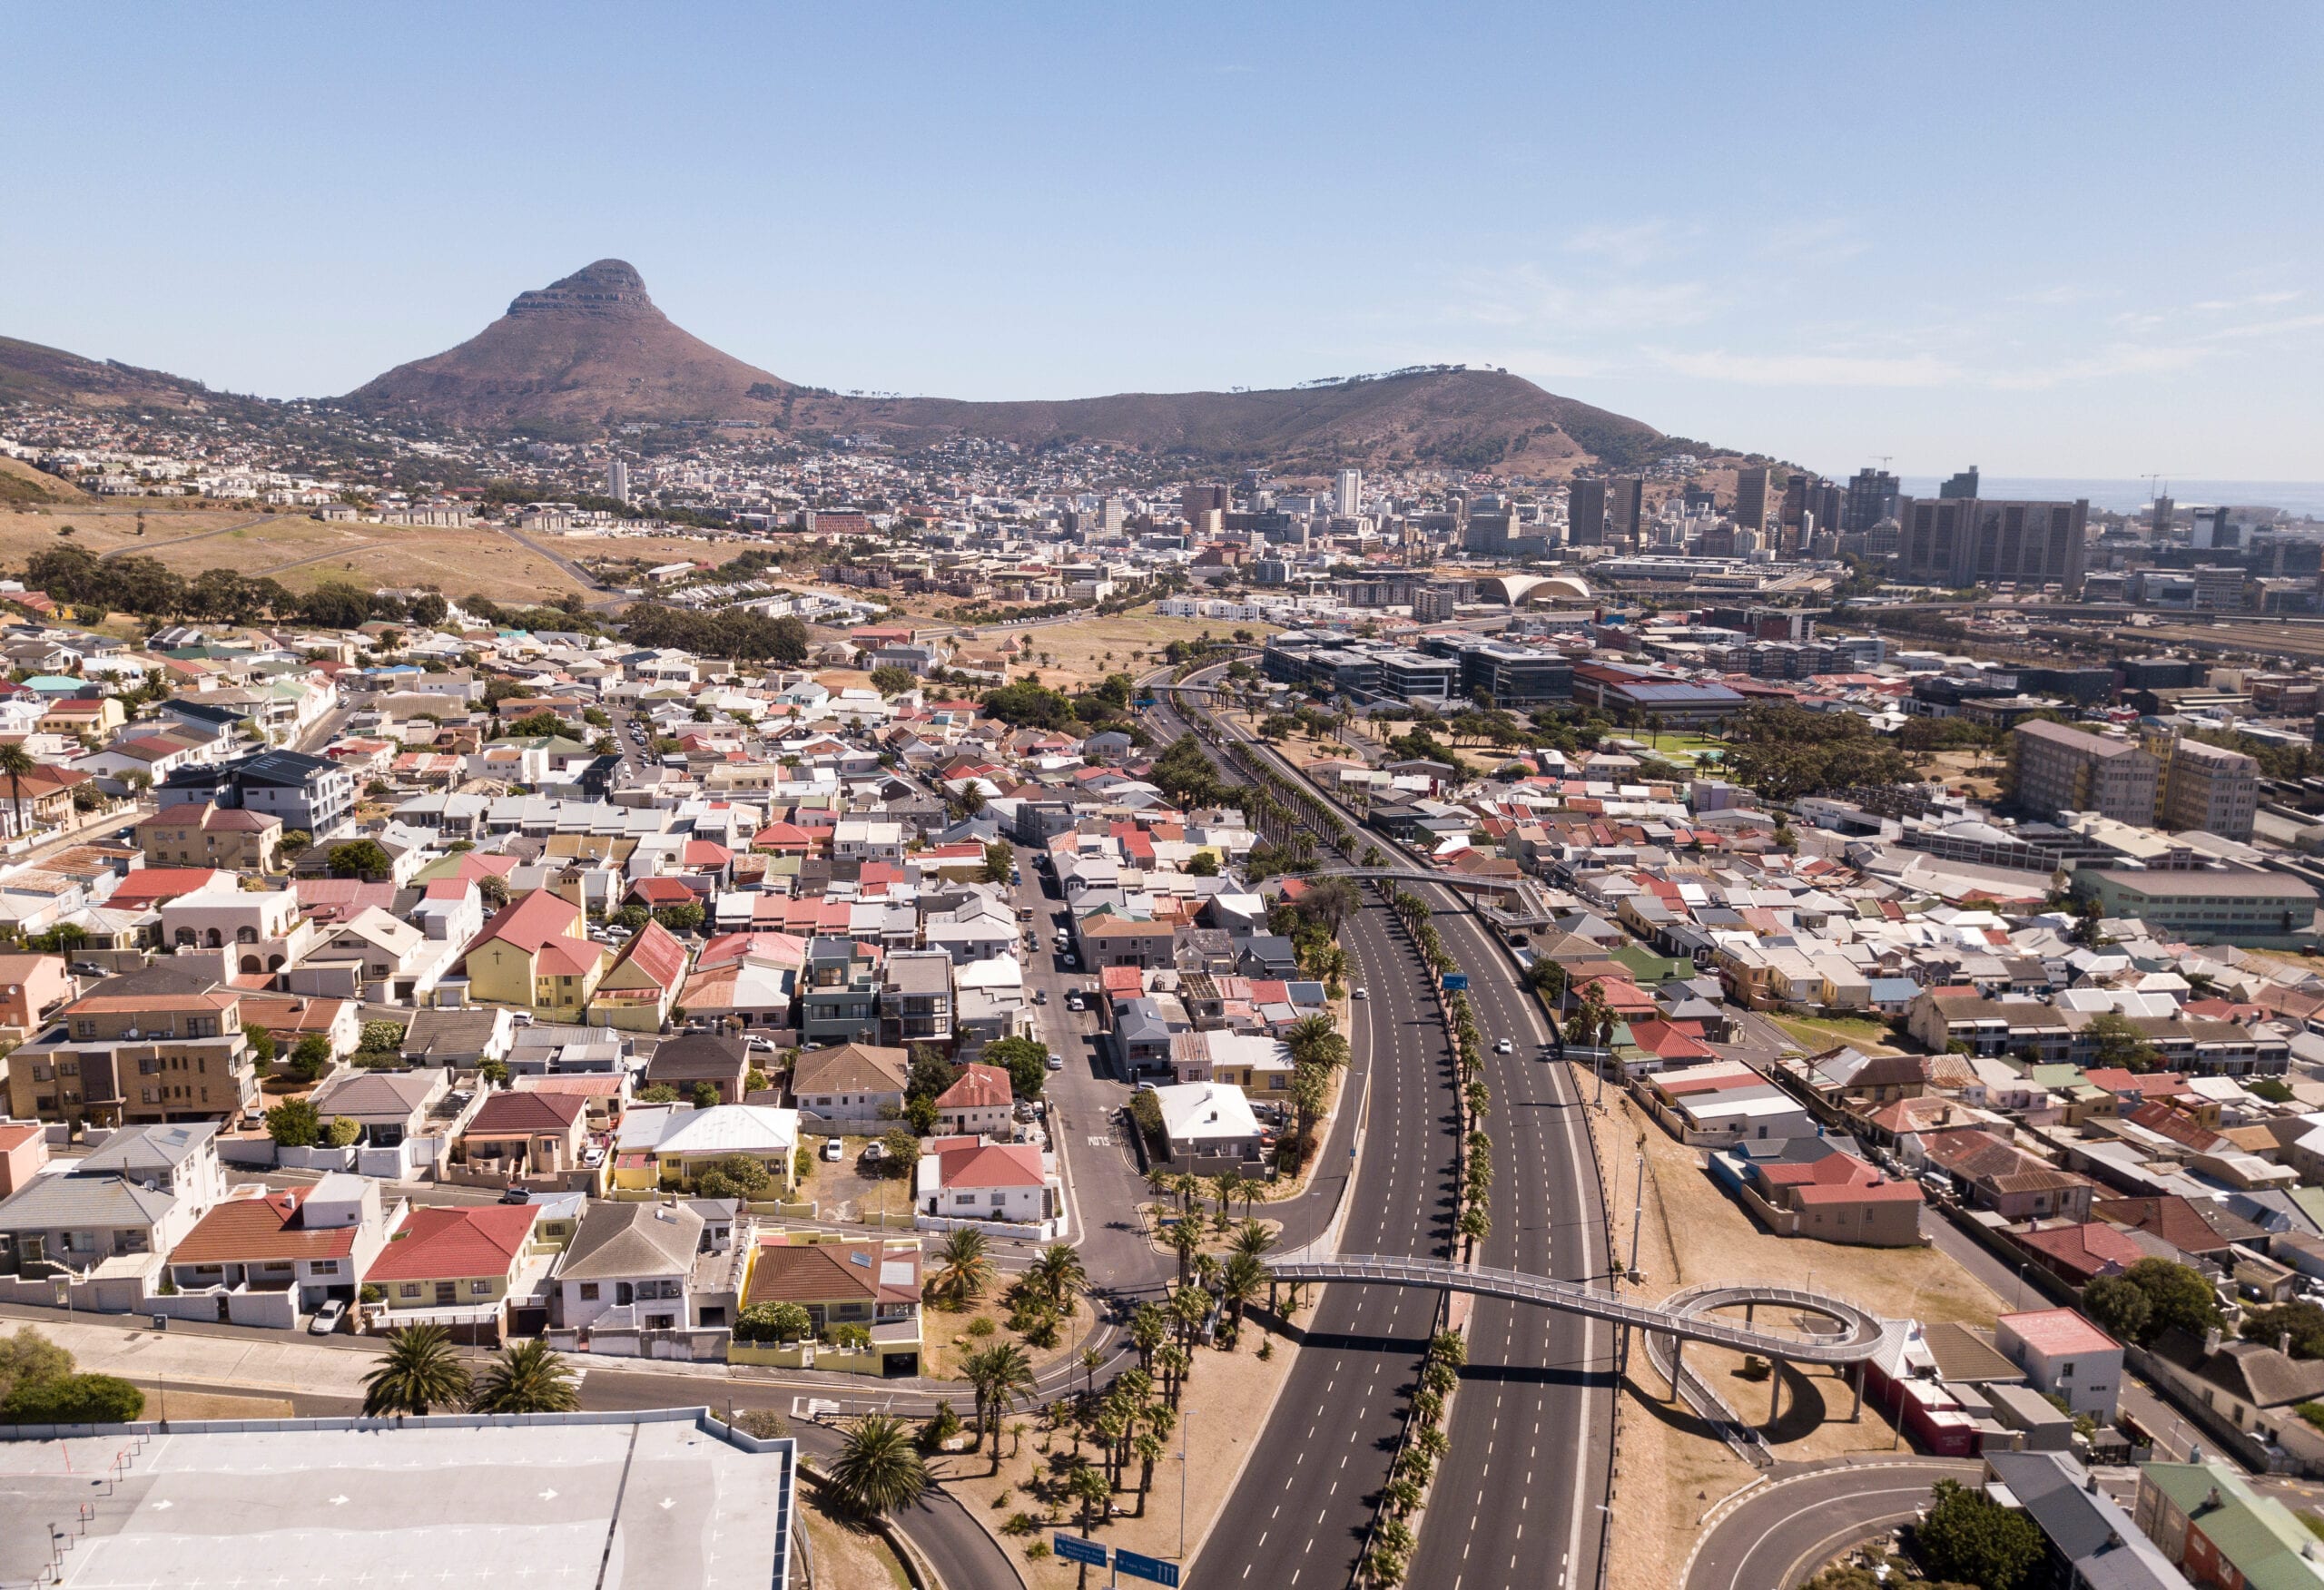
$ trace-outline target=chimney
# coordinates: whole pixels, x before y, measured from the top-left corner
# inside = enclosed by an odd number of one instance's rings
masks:
[[[2217,1353],[2220,1350],[2221,1342],[2221,1332],[2216,1326],[2206,1330],[2204,1341],[2204,1350],[2207,1355]]]
[[[2280,1331],[2277,1343],[2277,1351],[2287,1357],[2290,1357],[2291,1333],[2288,1330]]]

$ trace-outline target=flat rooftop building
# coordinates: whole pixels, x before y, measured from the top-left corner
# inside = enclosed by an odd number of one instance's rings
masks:
[[[629,1413],[172,1423],[166,1435],[138,1445],[130,1438],[155,1426],[115,1427],[117,1434],[0,1441],[0,1583],[30,1585],[50,1565],[50,1525],[72,1531],[83,1504],[94,1508],[84,1535],[64,1556],[61,1588],[201,1585],[210,1590],[358,1583],[490,1590],[516,1585],[612,1590],[783,1590],[791,1582],[796,1450],[791,1439],[757,1441],[692,1408]],[[91,1488],[126,1453],[116,1487]]]

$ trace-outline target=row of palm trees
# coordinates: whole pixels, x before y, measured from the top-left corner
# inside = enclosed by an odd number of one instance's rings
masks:
[[[424,1416],[439,1409],[502,1414],[566,1412],[578,1408],[577,1378],[567,1360],[537,1338],[497,1353],[480,1375],[472,1376],[452,1349],[448,1333],[441,1325],[421,1324],[389,1331],[386,1350],[365,1378],[365,1417]]]
[[[1465,1343],[1459,1332],[1447,1330],[1434,1335],[1423,1360],[1419,1385],[1411,1400],[1411,1436],[1403,1450],[1397,1457],[1384,1497],[1383,1516],[1376,1522],[1364,1564],[1374,1585],[1392,1587],[1402,1583],[1417,1540],[1408,1519],[1423,1504],[1435,1466],[1449,1449],[1449,1438],[1443,1427],[1449,1399],[1465,1360]]]

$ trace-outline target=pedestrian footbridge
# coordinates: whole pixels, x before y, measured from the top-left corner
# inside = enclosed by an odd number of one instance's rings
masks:
[[[1274,1281],[1417,1287],[1529,1303],[1638,1328],[1652,1335],[1699,1341],[1787,1362],[1845,1366],[1861,1363],[1878,1352],[1887,1328],[1880,1318],[1844,1300],[1780,1286],[1730,1282],[1657,1302],[1633,1300],[1577,1283],[1515,1271],[1471,1268],[1443,1261],[1368,1255],[1346,1255],[1325,1259],[1286,1258],[1269,1266]],[[1796,1330],[1762,1323],[1762,1315],[1799,1322]],[[1745,1310],[1739,1321],[1725,1310]]]

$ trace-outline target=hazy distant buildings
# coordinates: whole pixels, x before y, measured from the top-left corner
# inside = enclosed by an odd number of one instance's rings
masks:
[[[1938,495],[1940,499],[1954,500],[1958,499],[1975,500],[1979,495],[1980,478],[1978,466],[1972,466],[1940,485]]]
[[[1186,486],[1181,492],[1181,515],[1197,534],[1216,535],[1223,529],[1225,516],[1232,505],[1229,488],[1221,483]]]
[[[1334,483],[1334,513],[1337,517],[1351,518],[1358,516],[1362,510],[1362,475],[1360,470],[1350,468],[1338,471]]]
[[[630,501],[628,477],[625,462],[615,458],[606,466],[605,495],[625,505]]]
[[[1604,545],[1607,511],[1607,483],[1602,480],[1577,478],[1570,483],[1568,504],[1568,544],[1578,546]]]
[[[1738,472],[1736,499],[1731,517],[1738,529],[1762,531],[1766,528],[1768,491],[1769,472],[1766,466],[1743,467]]]
[[[1895,475],[1866,467],[1851,477],[1846,486],[1839,528],[1846,533],[1856,534],[1870,532],[1881,520],[1895,515],[1900,495],[1900,483]]]
[[[2191,520],[2189,545],[2193,550],[2219,550],[2235,548],[2239,540],[2237,528],[2230,522],[2228,511],[2224,506],[2196,505],[2190,509]]]
[[[2083,572],[2088,500],[2063,502],[1980,500],[1969,496],[1935,499],[1901,498],[1896,512],[1901,527],[1900,572],[1908,582],[1961,588],[2003,581],[2040,584],[2055,581],[2070,591],[2079,586]]]
[[[1643,505],[1643,478],[1624,476],[1610,483],[1607,496],[1607,526],[1610,537],[1634,552],[1641,547],[1644,525]]]

